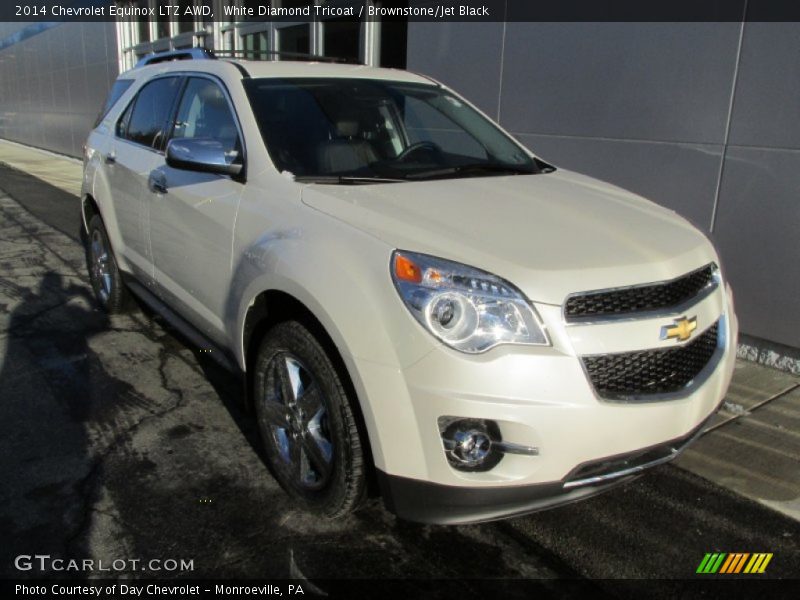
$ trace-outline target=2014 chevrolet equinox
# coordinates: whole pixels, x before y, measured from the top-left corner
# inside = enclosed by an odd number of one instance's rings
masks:
[[[90,279],[100,303],[110,312],[122,310],[132,292],[209,345],[248,377],[257,421],[271,471],[289,495],[308,509],[330,517],[353,511],[365,499],[367,478],[375,474],[387,506],[401,517],[425,522],[458,523],[518,514],[587,497],[679,454],[722,400],[733,371],[737,321],[715,250],[705,236],[679,216],[627,191],[542,162],[461,97],[437,82],[404,71],[315,63],[214,60],[158,62],[122,74],[86,147],[82,202]]]

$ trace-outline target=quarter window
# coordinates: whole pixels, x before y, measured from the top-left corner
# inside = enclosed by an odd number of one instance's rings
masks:
[[[157,79],[145,85],[138,94],[131,109],[127,111],[120,122],[122,126],[130,114],[129,121],[125,129],[118,132],[121,136],[135,143],[154,148],[159,148],[163,135],[163,131],[173,105],[180,79],[176,77],[166,77]]]

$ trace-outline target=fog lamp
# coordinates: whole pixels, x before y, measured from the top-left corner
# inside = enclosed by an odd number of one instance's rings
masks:
[[[439,424],[446,456],[451,466],[459,470],[468,471],[487,471],[495,467],[503,457],[503,452],[494,447],[494,440],[500,441],[500,432],[496,422],[488,420],[441,418]]]

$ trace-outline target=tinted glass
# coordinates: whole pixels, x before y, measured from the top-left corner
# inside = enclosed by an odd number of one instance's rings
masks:
[[[354,21],[349,17],[327,20],[323,22],[324,32],[324,55],[344,60],[348,62],[356,63],[359,61],[360,53],[359,49],[360,43],[361,21]]]
[[[242,36],[244,55],[245,58],[259,60],[269,51],[269,46],[266,32],[257,32],[255,33],[247,34]]]
[[[281,28],[277,30],[278,40],[278,51],[286,54],[280,56],[280,60],[307,60],[307,57],[292,55],[307,55],[310,51],[310,30],[308,24],[290,26]]]
[[[244,84],[263,137],[277,169],[302,177],[332,176],[377,177],[399,179],[451,176],[487,176],[492,174],[535,173],[539,169],[528,153],[494,124],[457,97],[439,86],[378,80],[333,78],[281,79],[245,79]]]
[[[114,105],[124,93],[132,84],[134,80],[129,80],[119,79],[114,83],[100,112],[95,122],[95,127],[100,123]]]
[[[228,153],[238,153],[240,149],[239,137],[236,122],[223,92],[219,85],[212,81],[202,78],[191,78],[186,87],[180,103],[171,138],[201,138],[212,139],[222,142]]]
[[[125,137],[128,126],[133,109],[134,103],[130,103],[120,118],[117,123],[115,132],[118,137],[123,138]]]
[[[175,77],[157,79],[145,85],[139,93],[135,101],[125,137],[131,141],[149,147],[158,147],[161,140],[163,128],[173,105],[178,86],[179,79]]]

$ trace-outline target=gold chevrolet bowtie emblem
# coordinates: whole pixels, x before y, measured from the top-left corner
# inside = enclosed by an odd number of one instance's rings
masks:
[[[660,339],[664,340],[669,339],[675,339],[679,341],[684,341],[689,339],[697,327],[697,321],[696,317],[688,318],[682,317],[675,320],[673,324],[671,325],[662,326],[661,331]]]

